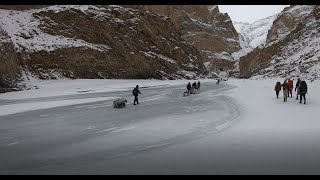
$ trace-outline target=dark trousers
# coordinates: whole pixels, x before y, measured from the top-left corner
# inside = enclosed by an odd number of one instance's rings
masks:
[[[276,91],[276,95],[278,99],[279,93],[281,91]]]
[[[289,96],[290,94],[292,99],[292,90],[289,90],[288,98]]]
[[[138,100],[138,96],[135,96],[134,100],[134,104],[136,104],[136,101],[138,105],[139,104]]]
[[[188,90],[188,94],[190,94],[190,89],[186,89]]]
[[[306,103],[306,99],[305,94],[307,93],[300,93],[300,104],[302,101],[302,96],[304,99],[304,103]]]

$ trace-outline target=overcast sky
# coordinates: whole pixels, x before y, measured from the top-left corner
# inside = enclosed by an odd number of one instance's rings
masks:
[[[233,21],[242,22],[247,22],[251,23],[257,20],[273,15],[282,11],[285,7],[290,6],[288,5],[219,5],[219,8],[220,12],[227,13]]]

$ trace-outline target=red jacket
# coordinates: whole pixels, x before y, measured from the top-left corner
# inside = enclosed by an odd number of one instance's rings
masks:
[[[290,92],[292,89],[293,91],[293,81],[292,80],[288,80],[288,84]]]

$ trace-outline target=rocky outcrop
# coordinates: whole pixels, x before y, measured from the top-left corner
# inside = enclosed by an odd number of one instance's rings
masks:
[[[4,30],[0,28],[0,80],[0,93],[4,93],[5,92],[14,90],[19,88],[19,83],[21,79],[21,71],[20,66],[18,62],[18,58],[15,51],[14,47],[7,34]]]
[[[8,35],[14,46],[13,50],[17,52],[19,62],[24,61],[26,69],[34,76],[41,79],[56,79],[61,77],[74,78],[109,78],[144,79],[148,78],[165,79],[169,79],[203,77],[208,74],[203,64],[204,57],[197,49],[181,38],[180,32],[166,16],[144,11],[138,9],[126,8],[119,6],[50,6],[42,9],[23,11],[16,11],[0,10],[1,26]]]
[[[291,5],[290,7],[286,7],[277,17],[273,22],[272,26],[268,32],[267,37],[267,42],[270,46],[273,42],[280,40],[287,35],[293,30],[295,29],[298,23],[303,21],[311,12],[315,7],[316,6],[311,6],[307,5],[303,6],[297,6]]]
[[[259,75],[263,77],[279,77],[286,78],[290,77],[294,78],[299,77],[306,79],[312,80],[320,78],[320,36],[319,31],[320,27],[319,20],[319,6],[291,6],[283,11],[274,22],[272,27],[269,31],[266,45],[263,47],[257,48],[247,55],[240,59],[240,72],[241,76],[246,78]],[[281,22],[288,19],[287,17],[293,18],[286,22]]]
[[[206,58],[207,67],[211,71],[222,69],[233,69],[234,59],[231,53],[238,52],[241,48],[239,42],[238,34],[234,28],[231,20],[228,14],[224,14],[219,12],[218,6],[196,5],[141,5],[139,6],[129,6],[132,8],[136,8],[157,13],[168,17],[173,24],[179,31],[183,39],[203,53]]]

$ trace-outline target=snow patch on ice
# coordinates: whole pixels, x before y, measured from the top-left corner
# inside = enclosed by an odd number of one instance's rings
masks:
[[[68,106],[77,104],[81,104],[95,102],[104,101],[112,99],[114,99],[117,97],[101,97],[97,98],[87,98],[83,99],[65,100],[61,100],[45,102],[38,102],[22,103],[6,105],[1,105],[0,108],[0,116],[2,116],[19,113],[24,112],[37,110],[54,108],[57,107]]]

